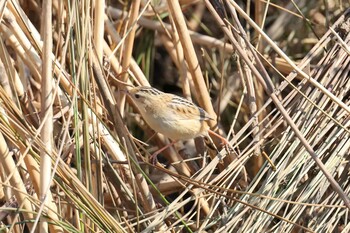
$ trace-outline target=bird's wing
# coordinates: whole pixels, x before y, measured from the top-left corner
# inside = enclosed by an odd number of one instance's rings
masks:
[[[183,98],[174,95],[172,99],[169,103],[169,107],[173,110],[173,114],[177,114],[177,119],[182,120],[201,120],[199,121],[215,120],[215,118],[211,116],[203,109],[197,106],[193,103]]]

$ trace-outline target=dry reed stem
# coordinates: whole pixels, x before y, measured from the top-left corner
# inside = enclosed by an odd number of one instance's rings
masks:
[[[99,62],[102,63],[103,54],[103,50],[104,30],[104,24],[105,12],[104,14],[105,0],[95,1],[94,14],[95,12],[94,19],[94,26],[93,33],[94,41],[94,45],[96,49],[97,57],[99,58]]]
[[[129,67],[132,55],[133,46],[135,37],[136,27],[136,23],[138,18],[141,0],[135,0],[131,2],[131,4],[128,21],[127,22],[127,28],[129,32],[126,36],[125,41],[123,44],[124,46],[122,53],[122,58],[121,62],[122,70],[127,70]],[[119,110],[122,116],[124,116],[125,103],[126,95],[125,93],[120,93],[119,108]],[[121,81],[126,82],[128,78],[126,73],[121,77]]]
[[[53,91],[52,62],[51,58],[52,50],[52,25],[51,21],[52,9],[52,2],[48,0],[43,2],[42,29],[43,46],[42,59],[42,70],[41,75],[42,79],[41,86],[42,90],[41,95],[41,121],[43,125],[41,131],[41,137],[45,150],[41,150],[40,155],[40,193],[41,208],[38,212],[40,213],[48,211],[46,206],[51,198],[46,198],[51,196],[50,192],[51,176],[51,159],[50,154],[52,153],[53,133],[53,112],[52,108],[53,98]],[[40,214],[39,232],[48,232],[48,219]],[[34,232],[35,228],[31,230]]]
[[[265,7],[264,6],[265,4],[261,1],[257,1],[256,3],[255,14],[256,23],[263,29],[265,24],[267,14],[269,7],[269,2],[267,3]],[[256,91],[256,106],[251,106],[252,108],[252,113],[256,112],[257,109],[261,109],[263,105],[264,101],[264,90],[260,83],[256,81],[254,83]],[[263,164],[262,156],[260,156],[256,158],[255,157],[254,166],[255,173],[256,175]],[[255,32],[256,35],[257,33],[258,40],[257,38],[258,42],[256,45],[256,49],[261,53],[263,53],[264,47],[259,33]],[[266,113],[264,110],[263,114],[259,114],[257,119],[253,127],[257,127],[257,126],[262,120],[265,117]],[[262,127],[256,129],[253,133],[254,135],[254,139],[256,142],[260,141],[260,137],[256,135],[258,135],[260,130],[262,129],[263,125],[260,126]],[[262,154],[259,146],[255,151],[255,155],[262,155],[263,153]],[[245,33],[242,26],[240,25],[239,27],[241,33]],[[237,17],[234,17],[236,24],[240,24],[240,23],[241,22],[237,21]]]

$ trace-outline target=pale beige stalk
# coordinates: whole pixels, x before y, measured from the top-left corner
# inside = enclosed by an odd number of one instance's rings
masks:
[[[94,19],[93,29],[94,45],[95,46],[97,55],[99,59],[99,62],[102,63],[103,50],[104,32],[104,16],[105,16],[104,12],[105,4],[105,0],[101,0],[97,1],[94,1],[95,6],[94,7],[94,12],[95,14],[93,19]]]
[[[42,32],[43,43],[42,60],[42,73],[41,86],[42,90],[41,95],[41,118],[43,126],[41,130],[41,139],[45,148],[41,148],[40,157],[40,195],[41,207],[45,214],[48,210],[47,205],[50,200],[46,196],[50,196],[51,172],[51,156],[53,149],[53,111],[52,107],[53,101],[53,80],[52,73],[53,73],[51,56],[53,44],[52,35],[52,24],[51,20],[52,14],[52,4],[51,0],[43,1]],[[41,233],[48,232],[48,222],[51,221],[42,215],[40,217],[39,229]]]
[[[131,4],[128,22],[128,28],[130,31],[126,36],[125,42],[124,45],[124,49],[122,53],[123,54],[121,63],[122,69],[122,70],[126,70],[129,68],[132,55],[133,45],[135,37],[136,28],[137,24],[136,23],[139,13],[140,6],[141,0],[135,0],[131,2]],[[120,97],[119,104],[119,110],[122,116],[124,115],[125,101],[125,97],[126,99],[125,93],[120,93],[121,99]],[[127,73],[125,73],[124,75],[123,73],[121,80],[124,82],[126,82],[128,78]]]

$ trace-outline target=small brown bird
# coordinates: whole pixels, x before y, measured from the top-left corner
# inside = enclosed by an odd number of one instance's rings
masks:
[[[171,94],[162,92],[152,87],[140,86],[142,87],[136,87],[128,91],[128,93],[139,110],[143,118],[150,127],[157,132],[159,132],[173,141],[172,143],[156,151],[151,157],[156,162],[156,156],[161,152],[174,144],[179,140],[187,140],[201,136],[209,138],[208,132],[222,139],[226,145],[227,140],[209,129],[208,121],[215,121],[216,117],[211,116],[204,110],[193,103],[181,97]]]

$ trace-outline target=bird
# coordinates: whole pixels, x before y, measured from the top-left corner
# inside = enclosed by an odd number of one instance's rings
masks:
[[[155,88],[147,86],[139,86],[126,91],[138,109],[142,117],[149,127],[155,131],[162,134],[172,140],[172,142],[154,153],[150,156],[154,164],[157,160],[157,155],[161,152],[173,145],[180,140],[186,140],[195,138],[201,136],[201,137],[210,138],[208,133],[210,133],[220,138],[224,144],[228,143],[227,140],[214,132],[210,130],[208,122],[211,121],[216,121],[216,116],[209,115],[205,110],[186,99],[173,94],[163,92]]]

